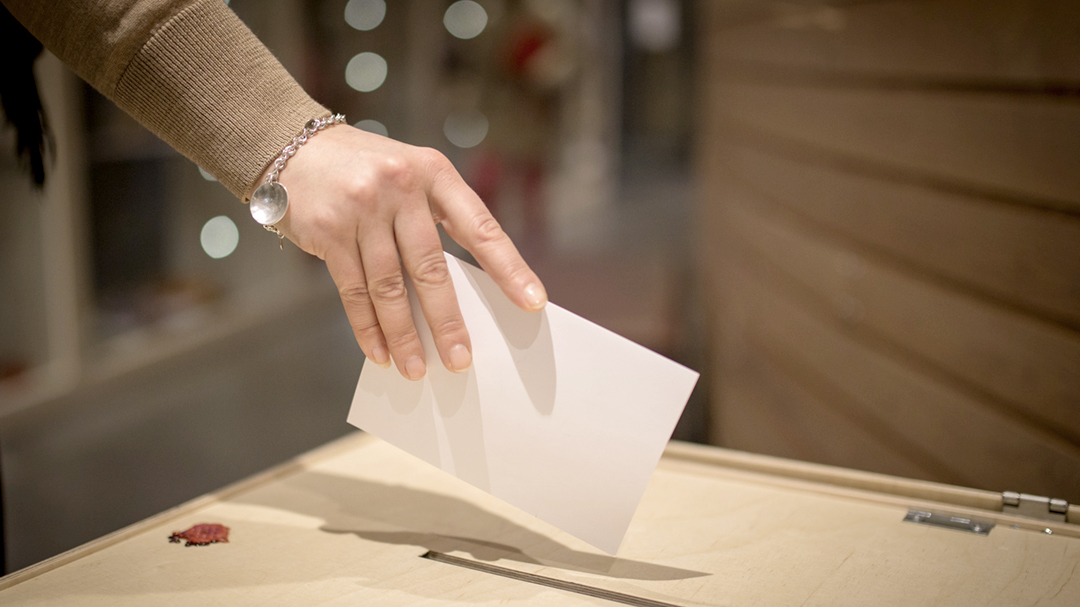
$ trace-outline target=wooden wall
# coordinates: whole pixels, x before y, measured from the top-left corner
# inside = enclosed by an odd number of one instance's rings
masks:
[[[980,2],[973,0],[784,3],[701,0],[700,126],[697,168],[701,181],[702,270],[707,287],[711,327],[712,440],[722,446],[995,490],[1037,493],[1080,502],[1080,3],[1070,0]]]

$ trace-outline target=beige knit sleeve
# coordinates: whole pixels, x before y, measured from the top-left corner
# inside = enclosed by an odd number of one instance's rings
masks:
[[[221,0],[2,0],[16,18],[74,71],[170,145],[207,170],[239,198],[244,196],[277,154],[300,130],[308,119],[328,115],[328,110],[310,98],[252,33]]]

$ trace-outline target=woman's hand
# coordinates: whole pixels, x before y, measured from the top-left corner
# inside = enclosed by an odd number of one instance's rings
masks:
[[[461,315],[436,228],[439,222],[450,236],[468,250],[515,304],[528,312],[542,309],[547,299],[545,289],[477,195],[466,184],[449,161],[436,150],[416,147],[340,124],[320,132],[303,145],[278,177],[289,193],[289,210],[277,226],[295,245],[325,261],[338,290],[356,338],[366,357],[387,369],[393,360],[402,376],[416,381],[426,374],[426,360],[413,323],[401,265],[412,280],[444,367],[459,373],[469,368],[472,361],[471,343]]]

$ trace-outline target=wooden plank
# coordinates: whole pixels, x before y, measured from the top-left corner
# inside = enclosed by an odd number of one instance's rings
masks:
[[[1037,315],[1080,327],[1080,220],[1006,205],[998,205],[921,186],[908,186],[734,145],[724,146],[721,162],[753,191],[755,200],[765,198],[797,212],[802,217],[841,236],[897,258],[917,268],[1023,308]]]
[[[990,452],[1000,439],[997,457],[1019,468],[1028,448],[1049,436],[1052,448],[1027,464],[1037,476],[1074,475],[1079,381],[1075,358],[1080,296],[1077,171],[1080,125],[1076,25],[1080,18],[1074,2],[940,0],[911,2],[827,3],[758,4],[754,20],[742,1],[703,4],[703,105],[698,169],[702,179],[702,266],[708,291],[715,294],[713,338],[725,355],[737,342],[731,331],[749,326],[742,355],[760,357],[829,408],[835,395],[870,409],[891,433],[893,407],[904,435],[928,453],[950,452],[969,435],[985,434],[975,451]],[[744,212],[783,232],[762,237],[755,223],[738,242],[725,202],[728,175],[717,175],[732,142],[741,145],[741,173],[756,178]],[[930,411],[923,423],[901,410],[903,389],[955,412]],[[737,370],[723,359],[713,364],[717,394]],[[829,337],[824,361],[807,327],[813,323]],[[942,423],[962,421],[970,414],[957,440],[943,434]],[[776,330],[768,306],[792,307]],[[748,290],[731,276],[733,267],[760,284]],[[754,429],[762,440],[784,440],[774,429]],[[1055,470],[1055,449],[1064,449],[1066,463]],[[995,466],[969,457],[966,469]],[[869,386],[868,372],[888,381]],[[1005,334],[991,336],[1004,320]],[[1014,428],[1024,437],[1010,443]]]
[[[745,293],[761,289],[758,284],[747,284],[744,272],[750,263],[733,235],[726,235],[722,264],[713,279],[721,315],[714,345],[714,378],[716,399],[713,406],[714,434],[722,446],[795,459],[948,483],[967,481],[964,474],[892,428],[842,392],[821,388],[821,382],[808,382],[804,374],[790,373],[791,365],[775,352],[770,352],[757,336],[756,324],[762,322],[761,311]]]
[[[775,10],[771,19],[763,19],[714,33],[716,40],[715,59],[753,64],[758,67],[779,66],[805,71],[826,70],[848,74],[931,77],[961,83],[973,80],[1022,82],[1080,81],[1080,64],[1075,59],[1080,50],[1076,32],[1080,27],[1080,14],[1073,0],[998,0],[990,3],[977,0],[926,0],[920,1],[862,3],[846,7],[836,1],[805,5],[789,4]]]
[[[749,351],[742,358],[742,364],[721,368],[719,406],[714,409],[715,430],[722,446],[802,461],[841,466],[899,476],[943,481],[963,478],[960,474],[944,470],[938,465],[925,466],[915,462],[849,418],[823,402],[781,371],[772,366],[761,353]]]
[[[867,416],[952,469],[963,472],[965,485],[997,491],[1012,489],[1033,493],[1055,494],[1075,502],[1080,495],[1080,449],[1055,436],[1026,425],[1023,421],[1007,415],[947,381],[942,381],[852,337],[846,323],[795,294],[775,268],[763,260],[745,242],[733,244],[742,250],[728,255],[726,272],[740,278],[726,296],[742,300],[741,304],[748,312],[749,339],[757,342],[807,387],[825,400],[834,399],[857,404]]]
[[[848,325],[870,331],[878,337],[1017,410],[1080,444],[1080,417],[1076,414],[1080,398],[1080,333],[1043,322],[939,285],[873,254],[820,233],[808,232],[797,218],[773,207],[774,213],[765,212],[768,203],[733,179],[729,184],[728,216],[746,243],[828,307]]]
[[[1080,171],[1076,171],[1076,159],[1080,157],[1080,103],[1054,98],[1016,98],[977,94],[947,95],[916,91],[862,90],[738,83],[714,81],[708,93],[708,107],[723,113],[731,129],[743,131],[743,138],[756,138],[760,145],[800,146],[809,154],[839,154],[893,173],[896,181],[914,183],[941,183],[952,189],[1033,207],[1080,214]],[[707,135],[723,137],[723,132]]]
[[[611,603],[418,558],[435,547],[463,559],[672,604],[835,605],[895,604],[958,605],[1071,605],[1080,599],[1080,580],[1073,575],[1080,552],[1080,540],[1061,533],[1051,536],[999,524],[987,537],[902,522],[908,502],[867,492],[682,459],[664,459],[655,473],[619,557],[605,556],[386,444],[373,440],[210,503],[0,592],[2,604],[128,605],[263,604],[267,603],[417,605],[501,602],[528,605],[602,605]],[[168,532],[196,521],[218,521],[232,527],[231,542],[194,550],[167,543]]]

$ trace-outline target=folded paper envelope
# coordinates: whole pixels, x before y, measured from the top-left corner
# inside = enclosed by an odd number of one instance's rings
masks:
[[[409,290],[414,318],[428,361],[428,374],[418,383],[404,379],[395,368],[384,370],[373,364],[364,364],[348,422],[611,554],[616,553],[654,469],[697,380],[699,374],[552,304],[536,314],[519,310],[484,272],[447,254],[449,268],[473,348],[473,366],[467,373],[453,374],[443,367],[411,284]]]

